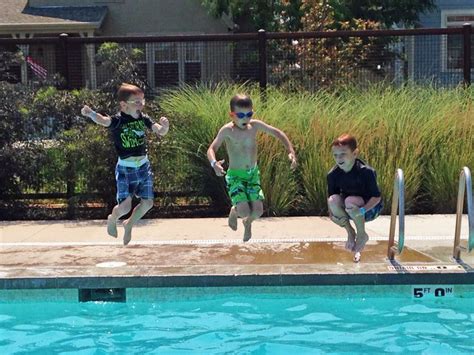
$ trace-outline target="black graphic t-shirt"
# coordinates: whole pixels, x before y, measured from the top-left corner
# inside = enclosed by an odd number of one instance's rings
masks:
[[[336,194],[340,194],[345,197],[350,196],[359,196],[363,198],[366,203],[371,197],[380,197],[381,195],[379,188],[376,181],[376,173],[374,169],[359,159],[356,159],[354,165],[350,171],[346,172],[336,165],[331,169],[327,175],[328,191],[329,196]]]
[[[117,153],[121,159],[124,159],[133,156],[139,156],[146,155],[147,151],[145,137],[145,128],[151,129],[154,122],[150,117],[142,113],[136,118],[123,112],[120,112],[110,118],[112,118],[111,125],[108,127],[111,133]]]

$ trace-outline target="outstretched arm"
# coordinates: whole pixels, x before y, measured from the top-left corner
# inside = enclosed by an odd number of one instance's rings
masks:
[[[85,105],[81,110],[81,114],[84,116],[88,117],[94,121],[96,123],[105,127],[109,127],[111,123],[112,119],[108,116],[105,116],[92,110],[89,106]]]
[[[216,153],[219,149],[224,141],[226,136],[226,127],[222,127],[213,141],[209,147],[207,151],[207,156],[210,163],[214,171],[217,176],[222,176],[226,173],[222,165],[224,162],[224,160],[216,161]]]
[[[284,132],[279,129],[267,124],[262,121],[258,120],[253,120],[252,123],[257,129],[262,131],[280,140],[284,145],[288,153],[288,157],[291,163],[291,167],[292,169],[296,168],[297,164],[297,160],[295,152],[292,144],[287,136]]]

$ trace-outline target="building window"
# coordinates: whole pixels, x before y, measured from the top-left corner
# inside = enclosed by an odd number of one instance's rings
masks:
[[[159,43],[155,44],[154,53],[154,79],[155,87],[160,87],[175,86],[179,84],[179,58],[178,43],[169,42],[171,43]]]
[[[191,84],[201,81],[201,71],[202,45],[199,43],[182,43],[171,42],[167,43],[155,43],[153,54],[154,60],[154,73],[153,78],[155,87],[162,87],[177,86],[184,83]]]
[[[462,70],[463,66],[463,34],[456,34],[454,35],[450,35],[444,36],[442,43],[442,65],[444,71]],[[474,10],[470,9],[471,10],[450,10],[442,11],[442,27],[447,28],[462,27],[463,25],[468,23],[474,26]],[[474,34],[471,37],[471,53],[474,53]],[[471,57],[471,67],[474,67],[474,54]]]

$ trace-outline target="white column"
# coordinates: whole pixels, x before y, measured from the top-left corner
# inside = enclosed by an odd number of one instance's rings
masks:
[[[86,87],[90,88],[91,89],[96,89],[97,87],[97,74],[95,56],[95,45],[93,44],[87,44],[85,45],[86,49],[86,53],[88,61],[89,72],[88,79],[86,76]],[[93,37],[93,33],[94,32],[91,31],[87,32],[81,32],[80,35],[82,37]]]
[[[150,85],[153,89],[154,91],[155,87],[155,44],[153,43],[146,43],[146,51],[145,56],[147,71],[147,79]]]
[[[179,85],[179,86],[183,86],[185,83],[185,71],[186,51],[186,47],[187,43],[185,42],[179,42],[177,43],[178,65]]]
[[[23,84],[27,84],[28,80],[28,66],[26,62],[26,57],[29,55],[29,45],[28,45],[23,44],[18,46],[20,49],[25,59],[21,64],[21,83]],[[16,34],[12,34],[12,37],[16,39],[32,38],[34,34],[18,33]]]

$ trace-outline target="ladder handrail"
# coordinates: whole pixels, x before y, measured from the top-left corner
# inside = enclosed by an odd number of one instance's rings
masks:
[[[394,260],[395,253],[401,254],[403,250],[404,245],[405,227],[405,217],[404,178],[402,169],[397,169],[395,176],[391,210],[390,227],[388,247],[387,255],[389,260]],[[397,213],[398,209],[399,229],[398,248],[394,246],[395,240],[395,229]]]
[[[455,233],[453,253],[453,258],[456,260],[460,260],[462,247],[460,245],[460,239],[461,227],[464,204],[464,198],[467,194],[467,210],[469,230],[468,239],[468,253],[474,248],[474,217],[473,200],[472,183],[471,172],[469,168],[465,166],[460,172],[458,194],[457,200],[456,219]]]

